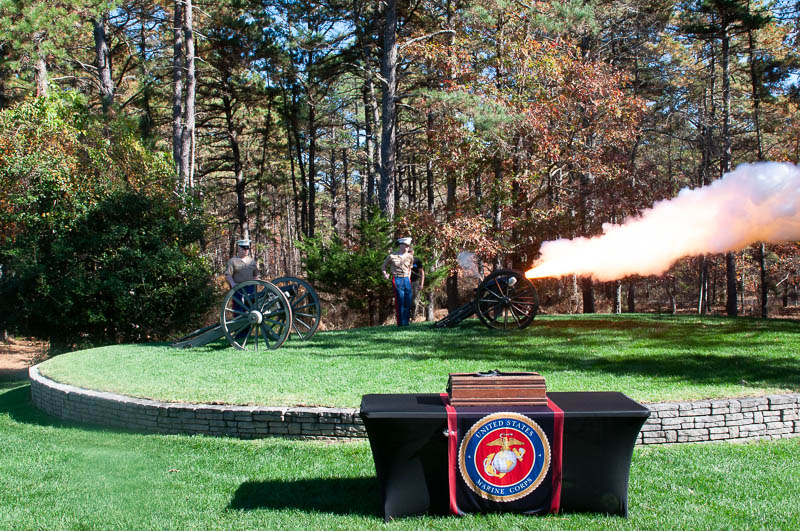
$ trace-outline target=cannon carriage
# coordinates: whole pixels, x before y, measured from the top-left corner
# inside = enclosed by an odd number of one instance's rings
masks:
[[[224,338],[236,349],[257,351],[261,348],[272,350],[279,348],[287,339],[293,331],[302,341],[311,338],[318,328],[321,318],[321,308],[319,296],[309,283],[299,278],[287,276],[278,278],[270,282],[258,280],[239,283],[226,294],[220,307],[218,323],[194,331],[171,344],[177,348],[187,348],[205,345]]]
[[[480,282],[475,291],[474,299],[463,305],[435,323],[433,327],[440,328],[456,326],[466,319],[475,315],[489,328],[506,330],[511,329],[523,329],[530,325],[538,311],[538,295],[534,286],[530,280],[526,278],[523,272],[511,269],[502,269],[493,272]]]

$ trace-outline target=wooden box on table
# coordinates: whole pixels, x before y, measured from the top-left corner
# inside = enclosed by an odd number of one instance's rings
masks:
[[[471,373],[450,373],[447,390],[451,405],[458,406],[537,406],[547,405],[546,386],[544,377],[535,372],[521,372],[505,373],[496,371]]]

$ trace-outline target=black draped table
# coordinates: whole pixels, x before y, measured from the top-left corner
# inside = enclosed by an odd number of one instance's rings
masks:
[[[449,514],[447,413],[440,394],[369,394],[362,397],[361,413],[369,438],[381,491],[385,519],[425,514]],[[563,444],[562,453],[561,510],[569,512],[594,512],[628,516],[627,492],[631,457],[638,433],[650,413],[647,408],[619,392],[548,392],[547,397],[563,411]]]

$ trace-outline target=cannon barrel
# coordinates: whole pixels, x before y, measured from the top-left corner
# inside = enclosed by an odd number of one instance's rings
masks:
[[[438,328],[454,326],[475,314],[488,328],[503,329],[523,329],[530,325],[538,311],[538,295],[534,286],[530,280],[526,278],[522,271],[507,269],[502,269],[492,273],[483,280],[475,290],[475,299],[455,310],[433,325]]]

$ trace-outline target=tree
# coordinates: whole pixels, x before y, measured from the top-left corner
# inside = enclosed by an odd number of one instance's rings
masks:
[[[182,155],[182,146],[181,137],[183,129],[183,82],[184,76],[183,71],[184,51],[182,24],[183,16],[183,0],[174,0],[173,7],[173,24],[172,28],[173,38],[172,79],[172,150],[176,173],[180,175]],[[185,183],[181,183],[181,190],[185,189]]]
[[[599,229],[602,220],[610,218],[614,197],[610,189],[630,167],[620,162],[635,134],[642,102],[631,98],[620,88],[627,80],[625,75],[601,61],[583,56],[577,46],[565,39],[553,41],[545,40],[531,30],[523,14],[500,12],[488,22],[470,24],[471,40],[467,46],[477,46],[478,50],[441,48],[440,69],[459,72],[443,94],[429,93],[428,99],[436,116],[455,116],[455,120],[441,119],[435,128],[436,142],[443,150],[435,159],[447,162],[445,174],[456,175],[465,170],[465,185],[472,183],[470,205],[480,215],[492,218],[492,236],[502,245],[501,262],[510,258],[513,263],[525,263],[532,259],[538,242],[553,236],[572,236]],[[594,177],[593,198],[600,199],[607,193],[607,200],[583,217],[593,223],[581,227],[575,214],[587,197],[576,194],[568,195],[562,179],[569,179],[574,185],[568,189],[580,191],[579,180],[590,172]],[[456,65],[465,60],[475,63],[465,67]],[[538,220],[530,215],[535,209]]]
[[[393,229],[392,224],[381,215],[374,215],[369,217],[355,227],[357,235],[357,243],[347,243],[338,236],[334,234],[329,242],[324,242],[321,237],[308,238],[298,244],[303,252],[303,262],[310,282],[325,291],[336,294],[346,302],[350,308],[360,311],[366,311],[371,325],[379,324],[385,318],[391,297],[391,291],[381,273],[380,267],[387,254],[391,251]]]
[[[100,96],[104,115],[108,113],[113,103],[115,90],[112,74],[111,54],[109,48],[105,29],[108,18],[107,11],[95,16],[90,20],[93,27],[93,31],[97,61],[97,71],[100,89]]]
[[[85,100],[75,93],[32,100],[0,112],[0,262],[3,274],[0,280],[1,313],[3,321],[0,326],[65,342],[140,340],[165,336],[178,328],[191,326],[192,317],[203,313],[212,299],[207,267],[196,244],[205,229],[205,223],[195,210],[180,209],[169,200],[174,186],[168,158],[146,149],[136,137],[136,124],[124,119],[103,122],[108,128],[94,127],[98,118],[91,115]]]
[[[688,34],[707,39],[719,39],[721,48],[720,55],[722,82],[722,145],[720,163],[720,176],[731,170],[731,78],[730,74],[731,40],[734,35],[761,27],[768,22],[769,18],[758,13],[751,12],[749,2],[745,3],[740,0],[701,0],[688,3],[685,7],[689,21],[683,28]],[[730,252],[725,256],[726,262],[727,296],[726,309],[727,315],[737,316],[737,286],[734,254]]]
[[[48,63],[60,62],[65,59],[74,27],[80,23],[77,11],[70,4],[53,4],[39,0],[32,2],[17,0],[7,0],[0,3],[0,41],[4,48],[10,49],[12,59],[8,63],[11,69],[21,74],[26,83],[29,79],[29,72],[33,73],[33,84],[37,97],[46,97],[50,92],[50,79]]]
[[[195,112],[196,85],[195,70],[195,54],[192,4],[192,0],[183,0],[183,21],[182,26],[183,38],[185,77],[186,83],[183,104],[183,110],[181,134],[180,175],[184,191],[191,191],[194,187]]]
[[[379,192],[379,202],[382,213],[390,219],[394,217],[395,206],[394,193],[396,142],[396,102],[397,80],[397,61],[398,57],[397,42],[397,0],[387,0],[385,4],[383,36],[383,45],[380,65],[381,69],[382,94],[381,103],[381,164]]]
[[[182,215],[178,208],[162,198],[149,197],[141,192],[115,192],[91,207],[85,216],[72,221],[71,230],[58,233],[33,256],[25,256],[7,263],[13,274],[0,283],[3,314],[12,320],[2,323],[9,328],[47,338],[62,345],[84,345],[88,336],[92,344],[166,339],[170,334],[191,328],[214,304],[215,298],[207,265],[200,255],[197,243],[206,228],[196,214]],[[25,236],[17,244],[31,244]]]

